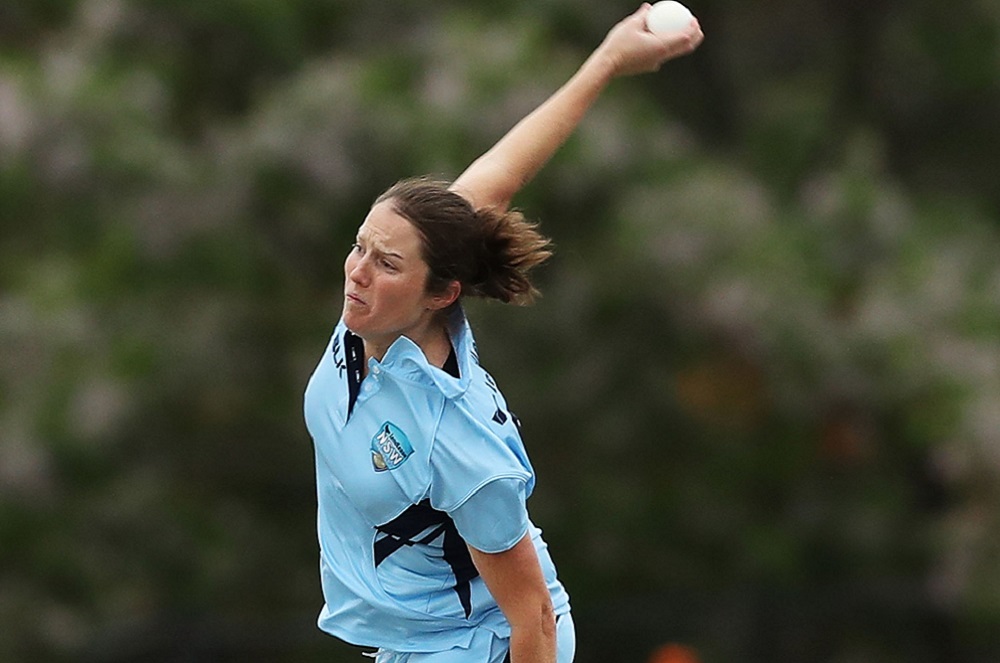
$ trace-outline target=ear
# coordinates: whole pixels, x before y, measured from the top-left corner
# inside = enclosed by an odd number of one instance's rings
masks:
[[[452,280],[447,285],[442,292],[431,296],[429,302],[429,310],[441,310],[448,307],[457,300],[461,293],[461,283],[457,280]]]

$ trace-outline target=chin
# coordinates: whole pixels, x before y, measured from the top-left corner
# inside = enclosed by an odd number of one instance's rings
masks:
[[[372,335],[372,330],[369,326],[365,324],[363,319],[359,319],[359,316],[352,315],[349,313],[345,312],[343,316],[343,321],[348,330],[352,332],[354,335],[364,339],[369,339]]]
[[[350,316],[345,314],[343,317],[343,321],[348,330],[358,336],[364,336],[364,326],[357,323],[357,321]]]
[[[342,319],[346,327],[353,333],[360,336],[362,326],[357,316],[352,313],[349,308],[345,306],[344,310],[342,312]]]

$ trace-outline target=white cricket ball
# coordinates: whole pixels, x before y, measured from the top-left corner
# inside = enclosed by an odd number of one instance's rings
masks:
[[[674,0],[661,0],[653,5],[648,12],[646,19],[647,29],[654,34],[663,35],[679,32],[685,30],[694,16],[686,6]]]

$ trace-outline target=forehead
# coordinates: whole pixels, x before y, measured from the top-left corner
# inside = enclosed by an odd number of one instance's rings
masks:
[[[358,231],[357,235],[359,239],[371,244],[372,248],[385,252],[396,253],[404,257],[415,256],[419,257],[421,248],[421,239],[415,226],[407,219],[398,213],[390,201],[383,201],[373,206]]]

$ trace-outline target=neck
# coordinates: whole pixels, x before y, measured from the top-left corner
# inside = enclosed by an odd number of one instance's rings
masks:
[[[420,333],[410,333],[405,335],[422,350],[429,364],[438,367],[443,367],[451,351],[451,342],[445,326],[436,324],[426,328]],[[378,361],[382,361],[389,348],[400,336],[389,339],[364,339],[364,345],[366,358],[374,358]],[[367,373],[367,362],[365,362],[365,369]]]

